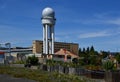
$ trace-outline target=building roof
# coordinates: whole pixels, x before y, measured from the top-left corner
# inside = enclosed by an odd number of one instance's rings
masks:
[[[4,53],[5,52],[1,52],[0,50],[0,55],[3,55]]]
[[[77,58],[80,57],[74,54],[69,51],[68,51],[65,49],[61,49],[54,54],[56,55],[69,55],[73,58]]]

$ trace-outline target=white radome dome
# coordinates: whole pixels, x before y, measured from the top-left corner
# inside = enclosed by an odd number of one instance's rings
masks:
[[[55,13],[53,9],[49,7],[45,8],[42,12],[42,17],[54,17]]]

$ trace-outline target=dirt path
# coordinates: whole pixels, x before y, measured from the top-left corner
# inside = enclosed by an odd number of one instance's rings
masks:
[[[15,78],[8,75],[1,75],[0,73],[0,82],[36,82],[36,81],[23,78]]]

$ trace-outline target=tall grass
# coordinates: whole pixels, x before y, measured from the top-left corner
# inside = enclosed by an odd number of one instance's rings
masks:
[[[39,82],[86,82],[84,78],[80,78],[80,76],[70,75],[62,74],[55,72],[48,72],[38,69],[40,70],[35,70],[26,68],[22,68],[12,67],[0,66],[0,74],[8,74],[14,77],[21,78],[26,78],[38,81]]]

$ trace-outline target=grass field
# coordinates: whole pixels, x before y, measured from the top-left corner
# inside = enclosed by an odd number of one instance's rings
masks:
[[[61,74],[57,72],[49,72],[38,69],[39,70],[28,69],[30,68],[24,68],[12,67],[4,66],[0,66],[0,74],[7,74],[14,77],[21,78],[25,78],[37,81],[37,82],[99,82],[94,80],[93,79],[87,78],[83,76],[70,75],[66,74],[68,75],[64,74]],[[100,82],[104,82],[102,81],[98,81]]]
[[[84,78],[79,77],[81,76],[70,75],[62,74],[55,72],[48,72],[38,69],[40,70],[36,70],[25,68],[20,68],[12,67],[0,66],[0,74],[8,74],[14,77],[21,78],[25,78],[37,81],[38,82],[86,82],[86,79]],[[91,80],[90,82],[92,82]]]

